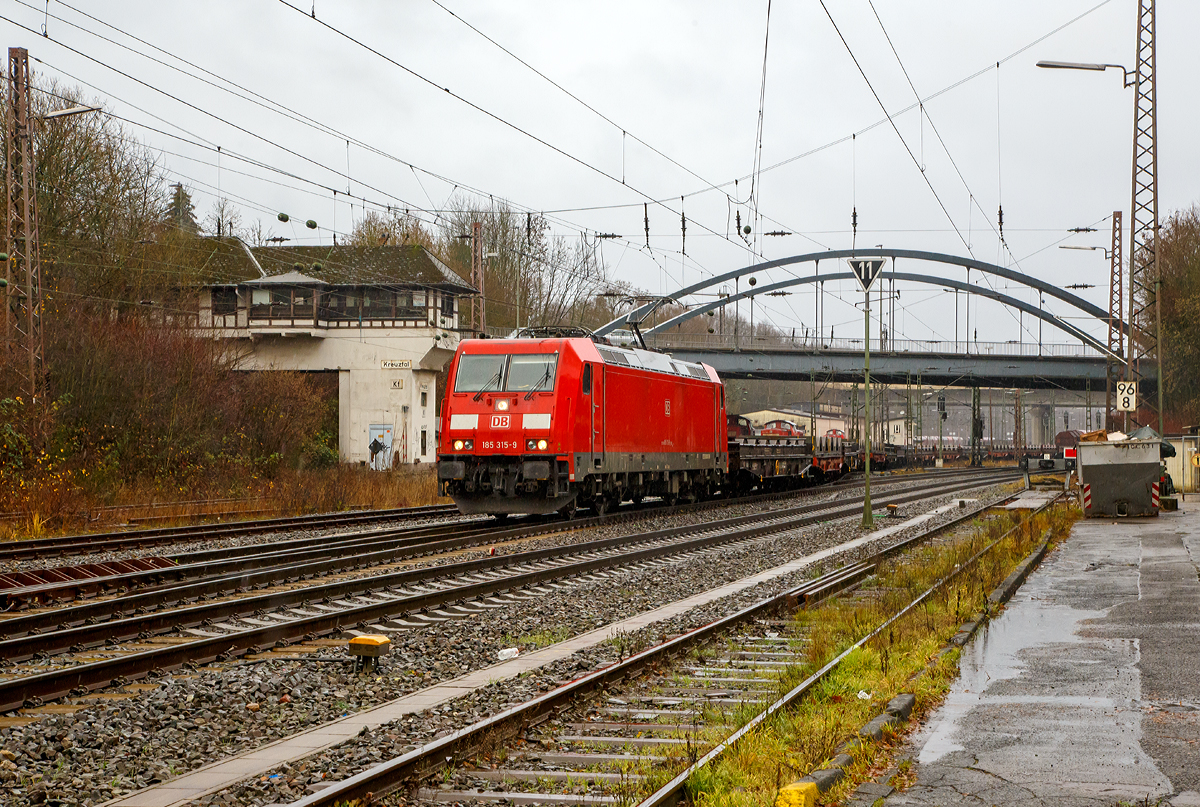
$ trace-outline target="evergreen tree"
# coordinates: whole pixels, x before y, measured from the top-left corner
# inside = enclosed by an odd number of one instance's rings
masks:
[[[176,183],[172,188],[172,196],[164,213],[166,221],[184,232],[194,235],[199,233],[199,225],[195,215],[193,202],[190,194],[181,183]]]

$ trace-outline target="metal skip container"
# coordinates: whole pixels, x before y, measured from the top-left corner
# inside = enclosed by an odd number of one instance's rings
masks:
[[[1080,442],[1078,446],[1078,462],[1080,489],[1084,515],[1088,517],[1157,516],[1159,511],[1158,486],[1161,474],[1160,441],[1156,439],[1113,442]]]

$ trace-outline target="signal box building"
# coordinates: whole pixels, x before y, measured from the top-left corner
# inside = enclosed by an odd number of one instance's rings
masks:
[[[460,301],[476,291],[426,248],[416,245],[357,247],[343,246],[249,247],[237,238],[204,238],[206,284],[200,292],[198,330],[243,347],[245,369],[338,373],[339,451],[343,462],[366,463],[377,469],[436,460],[437,413],[435,376],[453,356],[458,342]]]

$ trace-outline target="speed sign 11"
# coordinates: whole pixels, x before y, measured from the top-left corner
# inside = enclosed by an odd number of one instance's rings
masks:
[[[1119,411],[1136,411],[1138,407],[1137,404],[1137,381],[1122,381],[1117,383],[1117,402],[1116,409]]]

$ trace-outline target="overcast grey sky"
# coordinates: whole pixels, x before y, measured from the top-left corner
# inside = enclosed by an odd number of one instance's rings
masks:
[[[894,131],[818,0],[775,1],[771,7],[756,218],[750,201],[767,29],[767,1],[549,2],[438,0],[224,0],[190,3],[77,0],[44,2],[5,0],[0,23],[8,44],[28,47],[37,72],[70,83],[88,83],[110,112],[161,131],[131,129],[158,151],[169,175],[191,187],[201,215],[220,191],[278,235],[311,244],[314,234],[294,221],[317,219],[321,243],[349,230],[366,206],[407,208],[432,221],[451,196],[469,189],[509,200],[520,210],[547,211],[560,238],[611,231],[624,237],[601,246],[615,277],[663,293],[753,261],[851,245],[851,209],[858,210],[858,244],[946,251],[1018,268],[1057,284],[1094,283],[1079,295],[1107,307],[1107,264],[1101,252],[1059,250],[1058,243],[1108,245],[1111,211],[1129,208],[1133,95],[1118,73],[1037,70],[1039,58],[1133,64],[1137,0],[1010,0],[988,3],[935,0],[829,0],[825,4],[905,142]],[[1160,208],[1164,214],[1200,199],[1195,136],[1200,2],[1161,0],[1158,10]],[[896,338],[953,339],[953,298],[936,287],[902,286],[893,333]],[[1037,340],[1037,325],[986,300],[970,307],[980,341]],[[787,329],[813,327],[814,292],[807,286],[789,297],[759,300],[755,316]],[[839,337],[862,334],[856,286],[826,287],[825,322]],[[282,114],[199,81],[178,57],[237,85],[294,112]],[[733,231],[738,210],[756,229],[748,247]],[[993,287],[1036,304],[1036,295],[996,280]],[[514,54],[604,116],[590,110],[516,60]],[[1008,251],[993,230],[1002,201]],[[643,205],[649,198],[650,249],[644,249]],[[688,217],[686,256],[681,254],[680,211]],[[964,272],[927,265],[929,272],[963,280]],[[917,92],[911,88],[884,34],[885,28]],[[1100,337],[1102,325],[1079,318],[1075,323]],[[1046,304],[1061,316],[1079,315],[1065,304]],[[1094,225],[1100,232],[1073,236],[1067,229]],[[780,269],[759,278],[763,284],[788,277]],[[769,230],[791,230],[789,237],[762,237]],[[288,211],[293,224],[277,223],[277,211]],[[1046,342],[1069,341],[1046,329]]]

